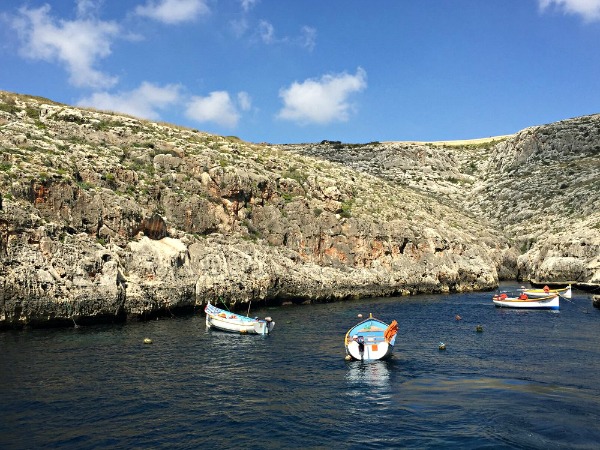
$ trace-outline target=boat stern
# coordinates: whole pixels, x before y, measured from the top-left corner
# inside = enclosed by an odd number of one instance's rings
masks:
[[[393,348],[393,346],[386,342],[370,343],[366,343],[363,345],[356,341],[352,341],[347,344],[346,349],[347,354],[356,360],[378,360],[383,359],[391,355]]]
[[[264,335],[268,334],[273,330],[275,323],[271,318],[272,317],[267,317],[263,320],[258,321],[253,324],[253,325],[255,333],[258,334]]]

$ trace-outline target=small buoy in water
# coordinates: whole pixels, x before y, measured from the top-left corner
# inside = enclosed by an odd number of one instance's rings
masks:
[[[457,314],[455,317],[456,320],[458,321],[462,319],[461,316]]]
[[[143,344],[151,344],[153,343],[152,339],[148,338],[145,338],[143,342],[145,343]]]
[[[352,359],[352,357],[351,356],[347,354],[344,359],[347,361],[353,360]]]
[[[476,331],[478,332],[482,332],[483,330],[483,329],[482,325],[477,325],[476,327]]]
[[[439,350],[444,350],[446,349],[446,345],[442,342],[440,342],[439,346]]]
[[[359,313],[357,317],[360,318],[364,317],[363,316],[363,315]]]

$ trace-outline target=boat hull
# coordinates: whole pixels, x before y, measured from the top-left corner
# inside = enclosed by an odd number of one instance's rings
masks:
[[[209,303],[205,308],[206,318],[206,329],[214,328],[221,331],[243,334],[254,334],[265,335],[271,332],[275,324],[272,320],[251,318],[226,311],[215,307]]]
[[[393,354],[393,350],[396,338],[397,325],[395,321],[393,323],[396,327],[392,333],[388,332],[391,325],[371,317],[370,318],[357,324],[346,333],[345,342],[346,354],[355,360],[362,360],[366,361],[375,360],[379,360],[388,358]]]
[[[527,289],[521,290],[529,296],[527,297],[539,298],[548,297],[546,296],[556,294],[564,298],[571,299],[572,297],[572,293],[571,284],[565,288],[559,289],[551,289],[548,291],[544,291],[544,289]]]
[[[507,308],[530,309],[544,309],[559,310],[559,297],[557,294],[552,296],[548,296],[541,298],[533,298],[523,299],[508,297],[503,299],[496,295],[493,299],[493,303],[498,307]]]
[[[359,348],[359,343],[354,341],[347,344],[346,349],[347,354],[356,360],[379,360],[387,358],[391,356],[393,351],[393,346],[385,342],[376,343],[365,343],[362,353]]]

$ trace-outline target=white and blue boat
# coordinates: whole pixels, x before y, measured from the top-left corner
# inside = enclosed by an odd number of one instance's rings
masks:
[[[209,301],[204,310],[206,314],[206,329],[214,328],[223,331],[245,334],[256,334],[265,335],[270,333],[274,327],[275,323],[269,316],[264,319],[252,318],[221,309],[213,305]]]
[[[347,332],[345,338],[345,343],[347,358],[357,360],[378,360],[387,358],[391,356],[397,335],[398,325],[395,319],[389,324],[375,318],[370,314],[368,319],[361,321]]]

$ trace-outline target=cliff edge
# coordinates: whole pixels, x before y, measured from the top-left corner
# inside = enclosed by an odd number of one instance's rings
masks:
[[[0,327],[52,325],[145,318],[221,300],[234,308],[251,301],[275,304],[283,302],[326,301],[358,297],[493,289],[502,278],[564,279],[600,284],[598,265],[600,222],[597,209],[600,118],[596,116],[572,120],[539,128],[556,130],[540,144],[540,131],[527,130],[491,144],[461,147],[444,144],[371,143],[360,147],[328,142],[295,146],[259,144],[106,112],[77,108],[38,98],[0,91]],[[524,206],[517,195],[529,198]]]

